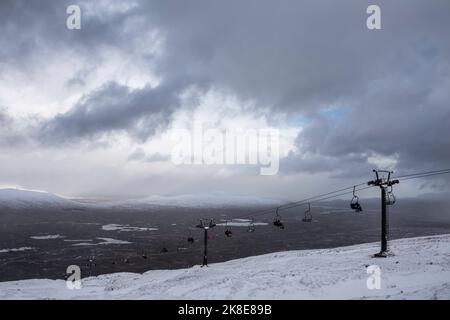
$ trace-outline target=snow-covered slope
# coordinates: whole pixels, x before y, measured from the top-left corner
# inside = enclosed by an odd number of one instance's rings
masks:
[[[391,248],[395,256],[383,259],[375,259],[370,256],[379,250],[379,243],[368,244],[332,249],[283,252],[230,261],[225,263],[212,264],[207,268],[194,267],[189,269],[152,271],[143,274],[119,273],[84,279],[82,290],[68,290],[63,280],[32,280],[0,283],[0,299],[239,299],[450,299],[450,235],[437,236],[397,240],[391,242]],[[367,285],[367,266],[377,264],[381,269],[381,290],[368,290]]]
[[[32,191],[17,189],[0,189],[0,207],[5,208],[21,209],[32,208],[80,208],[83,206],[78,203],[58,196],[50,193],[37,191]]]

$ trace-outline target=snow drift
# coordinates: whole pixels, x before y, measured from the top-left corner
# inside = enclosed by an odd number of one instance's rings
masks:
[[[69,290],[63,280],[31,280],[0,283],[0,299],[450,299],[450,235],[425,237],[397,240],[391,242],[392,257],[381,259],[372,258],[371,255],[379,250],[379,243],[365,244],[332,249],[282,252],[213,264],[206,268],[194,267],[189,269],[150,271],[144,274],[120,273],[83,279],[82,290]],[[367,268],[371,265],[378,265],[381,270],[381,290],[367,288]]]

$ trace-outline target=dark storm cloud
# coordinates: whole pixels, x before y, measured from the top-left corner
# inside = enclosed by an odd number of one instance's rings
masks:
[[[306,150],[327,157],[343,159],[342,164],[348,163],[349,170],[357,163],[345,161],[346,155],[353,153],[370,155],[374,153],[386,156],[398,155],[398,168],[403,171],[416,171],[422,169],[448,167],[450,158],[450,130],[448,125],[450,121],[450,95],[447,89],[450,84],[450,68],[444,59],[435,64],[432,60],[425,63],[418,59],[410,62],[414,70],[404,74],[388,75],[369,92],[365,92],[355,104],[355,108],[343,121],[318,117],[308,126],[303,134],[302,141],[306,141]]]
[[[126,47],[130,50],[134,47],[130,45],[133,39],[127,32],[124,25],[128,18],[133,15],[133,10],[123,11],[115,11],[99,10],[90,14],[88,9],[94,2],[90,1],[52,0],[29,1],[23,0],[5,0],[0,2],[0,45],[0,56],[2,63],[8,66],[31,67],[38,63],[46,63],[41,58],[42,50],[56,51],[66,49],[70,49],[81,55],[92,55],[91,59],[100,59],[96,54],[99,48],[110,46]],[[66,10],[68,6],[74,4],[80,5],[82,12],[88,12],[82,15],[82,32],[74,32],[67,29],[66,24],[67,17]]]
[[[83,85],[88,74],[95,71],[95,65],[100,65],[106,50],[120,50],[132,60],[137,59],[148,63],[140,67],[145,68],[158,61],[151,52],[136,52],[139,40],[150,30],[158,30],[157,26],[149,24],[145,13],[138,7],[131,5],[127,8],[127,2],[101,2],[105,5],[90,1],[19,1],[6,1],[1,3],[0,24],[2,31],[0,39],[0,68],[15,68],[22,71],[36,69],[51,62],[46,59],[47,52],[57,52],[63,50],[71,50],[82,58],[89,57],[94,66],[88,66],[77,73],[67,82],[68,87]],[[198,90],[206,83],[198,78],[187,80],[188,74],[172,72],[159,75],[162,80],[161,85],[156,88],[131,89],[114,83],[109,84],[88,93],[68,111],[49,120],[41,121],[41,128],[29,128],[33,135],[38,137],[41,143],[54,145],[55,143],[74,142],[81,139],[93,139],[114,131],[123,131],[140,140],[145,140],[169,122],[172,112],[179,107],[178,95],[194,84]],[[66,28],[66,7],[72,4],[80,5],[82,12],[82,29],[78,31],[71,31]],[[68,65],[77,61],[67,61]]]
[[[250,1],[195,1],[191,2],[165,1],[154,1],[147,4],[150,21],[167,33],[167,57],[161,67],[164,73],[183,72],[208,79],[218,85],[230,87],[233,91],[242,95],[276,107],[296,111],[304,110],[308,107],[317,108],[327,104],[350,102],[369,89],[373,81],[384,77],[387,73],[408,72],[410,65],[402,60],[403,56],[412,50],[434,51],[448,48],[446,29],[449,25],[446,12],[450,9],[448,1],[433,1],[433,5],[419,1],[381,1],[384,30],[372,32],[366,29],[366,9],[370,1]]]
[[[123,130],[127,131],[137,138],[144,140],[166,125],[171,113],[179,105],[178,98],[179,88],[175,85],[168,86],[162,85],[155,88],[148,88],[131,90],[127,87],[113,83],[110,84],[86,96],[68,112],[59,115],[43,125],[42,139],[49,143],[69,142],[75,139],[95,138],[102,134]]]
[[[450,64],[449,20],[450,2],[446,0],[376,1],[382,11],[382,30],[370,31],[366,28],[366,8],[372,1],[349,0],[345,1],[299,1],[295,0],[275,1],[238,0],[218,1],[139,1],[137,7],[124,12],[102,12],[85,18],[82,32],[69,32],[60,26],[65,24],[65,6],[70,2],[42,1],[2,1],[1,8],[2,43],[9,42],[10,46],[0,46],[1,61],[31,63],[34,51],[44,46],[55,49],[72,46],[83,54],[89,54],[96,60],[96,50],[101,47],[129,48],[130,57],[134,55],[132,40],[144,30],[157,30],[165,37],[163,55],[154,62],[157,74],[162,77],[161,88],[133,90],[113,84],[89,94],[69,111],[56,117],[43,125],[43,139],[52,143],[79,139],[92,138],[111,131],[124,130],[140,138],[152,135],[154,127],[169,122],[173,110],[179,107],[176,95],[190,86],[223,88],[245,99],[251,99],[261,106],[271,105],[273,113],[299,114],[311,120],[297,140],[308,155],[307,159],[292,153],[280,167],[284,172],[301,171],[315,172],[336,170],[349,171],[355,168],[366,171],[368,157],[375,154],[387,156],[398,155],[399,165],[406,169],[445,166],[450,158],[449,110]],[[325,116],[320,112],[331,106],[350,110],[345,116],[337,118]],[[132,18],[140,22],[135,29],[125,27]],[[148,122],[149,132],[142,131],[141,121]]]
[[[225,87],[245,98],[256,100],[261,105],[273,105],[273,112],[300,113],[312,120],[299,137],[299,145],[306,145],[307,158],[290,155],[282,164],[281,169],[286,172],[299,171],[315,172],[326,171],[366,171],[374,165],[367,162],[368,157],[375,155],[398,157],[398,167],[402,170],[425,168],[446,167],[450,158],[450,97],[446,88],[450,87],[450,44],[448,40],[450,3],[443,0],[428,1],[377,1],[382,11],[382,31],[369,31],[366,27],[366,8],[372,1],[200,1],[189,2],[157,1],[147,4],[149,17],[160,28],[166,31],[167,39],[167,57],[159,68],[166,74],[185,72],[196,78],[207,79],[219,87]],[[342,118],[324,117],[320,111],[331,106],[347,108],[351,112]]]

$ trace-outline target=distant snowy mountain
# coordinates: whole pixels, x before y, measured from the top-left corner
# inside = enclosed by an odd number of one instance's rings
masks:
[[[450,244],[450,235],[444,235],[396,240],[391,241],[391,249],[395,256],[379,259],[370,256],[379,250],[379,243],[365,244],[332,249],[281,252],[235,260],[223,263],[212,264],[207,268],[194,267],[189,269],[149,271],[143,274],[119,273],[83,279],[81,290],[68,290],[64,280],[29,280],[0,283],[0,299],[169,299],[408,299],[450,299],[450,267],[448,251]],[[376,282],[369,278],[376,273],[368,274],[376,265],[380,273],[380,286],[376,288]]]
[[[138,209],[145,209],[155,207],[191,208],[221,208],[244,207],[255,207],[276,206],[286,203],[280,200],[257,197],[232,195],[216,192],[218,193],[198,194],[191,194],[172,196],[165,196],[155,195],[144,198],[130,200],[108,201],[94,202],[96,201],[83,202],[92,206],[102,208],[115,208]]]
[[[210,193],[206,194],[191,194],[175,196],[152,196],[142,199],[136,201],[137,204],[146,205],[171,206],[176,207],[207,207],[211,208],[230,207],[261,206],[275,206],[285,203],[279,200],[257,197],[232,195],[228,195],[224,193]]]
[[[48,192],[32,191],[17,189],[0,189],[0,207],[3,208],[19,209],[40,208],[52,208],[75,209],[80,209],[84,207],[81,204],[58,196]]]
[[[154,207],[206,208],[241,207],[254,207],[275,206],[283,204],[283,201],[265,198],[257,197],[230,195],[223,193],[193,194],[174,196],[161,196],[155,195],[145,198],[129,200],[121,200],[97,201],[94,199],[66,199],[50,193],[44,192],[30,191],[18,189],[0,189],[0,207],[7,208],[23,209],[30,208],[61,208],[68,209],[101,208],[105,209],[110,208],[143,209]]]

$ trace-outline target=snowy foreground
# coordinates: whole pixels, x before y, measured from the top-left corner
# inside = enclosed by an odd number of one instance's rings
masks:
[[[152,271],[143,274],[119,273],[84,279],[82,290],[68,290],[63,280],[31,280],[0,283],[0,299],[450,299],[450,235],[444,235],[397,240],[391,242],[392,257],[375,259],[370,256],[379,250],[379,243],[368,244],[332,249],[282,252],[213,264],[206,268],[194,267],[189,269]],[[381,269],[381,290],[368,290],[367,285],[367,266],[377,264]]]

